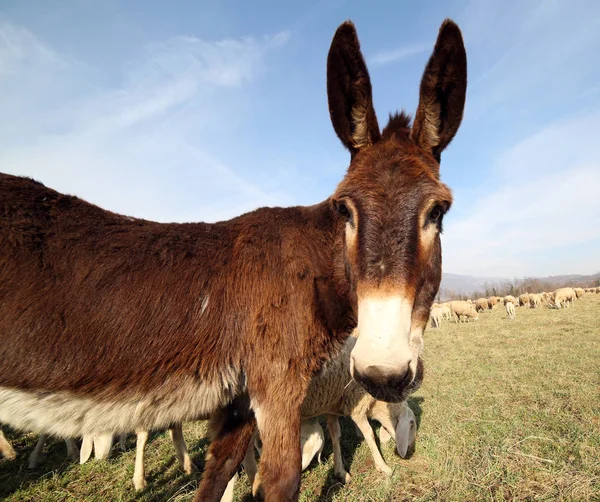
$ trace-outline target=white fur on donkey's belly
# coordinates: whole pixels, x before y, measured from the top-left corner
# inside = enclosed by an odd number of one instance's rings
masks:
[[[145,395],[120,399],[103,400],[80,396],[70,392],[25,391],[0,386],[0,422],[19,429],[50,434],[60,437],[78,437],[88,434],[111,433],[116,434],[132,432],[138,429],[147,430],[165,428],[174,423],[208,418],[211,413],[228,403],[241,389],[238,372],[232,370],[215,383],[200,383],[192,381],[176,386],[165,386]]]

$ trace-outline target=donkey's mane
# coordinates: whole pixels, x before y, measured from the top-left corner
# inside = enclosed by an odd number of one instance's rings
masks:
[[[389,115],[389,120],[382,133],[382,139],[388,139],[394,136],[398,138],[408,138],[411,127],[411,116],[403,110]]]

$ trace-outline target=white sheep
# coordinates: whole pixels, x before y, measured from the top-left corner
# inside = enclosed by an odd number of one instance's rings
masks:
[[[435,307],[431,309],[430,314],[431,323],[433,328],[439,328],[441,324],[442,317],[442,311],[440,307]]]
[[[515,319],[516,317],[515,305],[511,301],[507,301],[505,304],[507,313],[510,320],[511,319]]]

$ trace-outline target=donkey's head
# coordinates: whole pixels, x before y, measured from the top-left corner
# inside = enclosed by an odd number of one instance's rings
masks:
[[[381,133],[372,102],[370,79],[360,48],[354,25],[348,21],[341,25],[334,36],[328,57],[327,82],[330,115],[336,133],[351,154],[351,161],[347,174],[330,200],[343,222],[344,256],[346,274],[357,295],[358,339],[351,356],[352,375],[375,397],[387,401],[398,401],[416,376],[418,356],[422,346],[422,336],[441,277],[441,251],[440,236],[443,217],[453,201],[451,192],[439,179],[440,154],[453,138],[462,120],[466,89],[466,55],[460,30],[451,20],[442,24],[434,50],[425,69],[420,88],[420,100],[413,125],[404,113],[393,115]]]

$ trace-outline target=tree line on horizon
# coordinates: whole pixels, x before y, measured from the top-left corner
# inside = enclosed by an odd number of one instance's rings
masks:
[[[451,300],[465,300],[470,299],[474,300],[478,298],[495,296],[502,297],[509,295],[517,297],[522,294],[527,293],[551,292],[557,289],[565,286],[565,279],[559,279],[530,277],[526,277],[521,279],[507,280],[491,283],[485,282],[482,289],[476,290],[468,294],[460,293],[448,288],[440,288],[436,297],[437,302],[441,302]],[[600,286],[600,277],[589,280],[575,281],[569,282],[568,286],[586,288]]]

